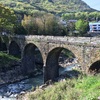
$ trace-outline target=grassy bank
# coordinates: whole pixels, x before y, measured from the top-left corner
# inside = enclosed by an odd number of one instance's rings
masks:
[[[26,100],[99,100],[96,98],[100,97],[100,74],[96,76],[87,76],[81,77],[77,79],[68,79],[62,82],[56,83],[53,85],[46,87],[48,88],[42,89],[37,89],[36,91],[28,93],[24,96],[23,100],[25,99]]]
[[[6,53],[0,52],[0,70],[6,68],[8,69],[12,66],[10,65],[15,65],[13,64],[17,62],[18,60],[19,62],[19,59],[13,56],[9,55]]]

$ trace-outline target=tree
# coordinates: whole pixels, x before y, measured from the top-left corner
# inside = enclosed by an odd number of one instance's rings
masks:
[[[67,29],[69,34],[67,35],[72,36],[74,35],[75,27],[75,22],[71,22],[67,23]]]
[[[75,29],[80,32],[79,33],[78,35],[84,36],[87,32],[88,30],[89,32],[89,22],[85,21],[86,20],[79,19],[75,24]]]
[[[59,35],[63,34],[64,36],[65,32],[64,34],[64,29],[59,25],[57,19],[54,15],[45,13],[43,12],[39,13],[35,13],[31,16],[27,16],[25,15],[23,20],[22,21],[22,25],[26,30],[28,33],[28,34],[41,35]]]
[[[60,30],[60,27],[58,23],[57,19],[54,15],[50,14],[48,14],[44,13],[43,15],[38,18],[40,18],[40,22],[39,20],[38,23],[39,27],[41,27],[43,31],[43,34],[46,35],[60,35],[59,31],[60,32],[59,28]]]
[[[26,29],[27,33],[33,35],[38,34],[38,28],[37,23],[35,18],[29,15],[29,16],[24,15],[24,19],[22,21],[22,26]]]
[[[45,28],[46,34],[51,35],[59,35],[59,26],[57,20],[57,19],[54,15],[50,14],[47,14],[49,15],[45,15],[47,16],[46,19],[46,24]]]
[[[14,33],[20,35],[27,35],[27,32],[23,26],[19,24],[20,25],[17,25],[14,29]]]
[[[14,27],[14,26],[16,23],[16,18],[17,20],[15,13],[14,15],[14,11],[8,8],[3,6],[3,5],[0,4],[0,34],[1,32],[5,32],[14,33],[12,32]]]
[[[38,34],[42,35],[40,34],[45,35],[50,35],[57,36],[62,35],[66,35],[64,26],[60,25],[58,22],[58,21],[57,17],[52,14],[47,13],[49,14],[42,12],[43,13],[39,14],[36,21],[37,21],[38,29]]]

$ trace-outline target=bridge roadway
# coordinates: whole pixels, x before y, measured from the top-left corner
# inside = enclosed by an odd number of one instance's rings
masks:
[[[22,35],[18,35],[16,36],[11,36],[3,37],[7,39],[4,39],[7,46],[7,51],[8,49],[9,54],[16,56],[20,55],[22,60],[22,72],[26,74],[27,73],[31,73],[35,68],[35,59],[34,55],[36,50],[36,47],[40,52],[43,64],[44,74],[44,81],[46,81],[50,79],[52,79],[52,80],[59,76],[59,73],[58,60],[60,52],[64,49],[71,51],[78,60],[79,64],[81,65],[82,71],[84,71],[86,74],[90,68],[93,69],[95,69],[96,68],[96,70],[100,69],[100,67],[97,67],[94,68],[94,65],[96,65],[100,59],[100,38],[94,37],[69,37],[63,36],[65,37],[55,36],[36,36],[38,35],[31,36],[33,35],[26,36]]]

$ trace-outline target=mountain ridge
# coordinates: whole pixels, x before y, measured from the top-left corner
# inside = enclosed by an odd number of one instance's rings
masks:
[[[49,13],[57,14],[61,14],[71,12],[77,12],[84,11],[88,11],[90,12],[95,11],[94,9],[90,8],[91,7],[87,5],[84,1],[80,0],[60,0],[62,1],[56,0],[6,0],[8,1],[4,0],[0,0],[0,3],[4,5],[5,6],[7,6],[14,10],[15,12],[20,13],[26,13],[31,14],[37,11],[43,11]]]

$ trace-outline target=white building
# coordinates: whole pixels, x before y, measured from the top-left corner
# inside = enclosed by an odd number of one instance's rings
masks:
[[[67,22],[66,21],[61,19],[59,22],[59,24],[66,26],[67,26]]]
[[[96,22],[98,23],[89,23],[90,30],[89,31],[89,32],[94,33],[100,33],[100,22]]]

